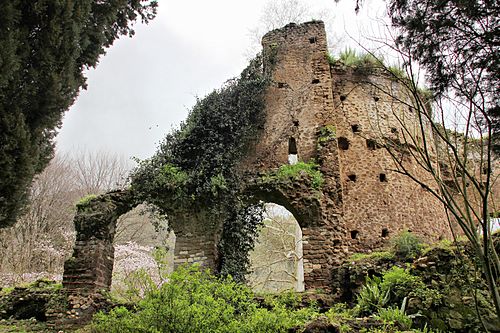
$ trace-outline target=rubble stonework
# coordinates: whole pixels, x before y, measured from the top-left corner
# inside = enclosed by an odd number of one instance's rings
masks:
[[[410,179],[394,171],[394,163],[389,153],[376,144],[381,135],[398,135],[402,126],[394,119],[394,112],[408,112],[403,103],[381,93],[379,87],[385,87],[404,95],[397,83],[379,73],[358,73],[352,70],[330,65],[327,56],[326,34],[323,23],[315,21],[299,25],[293,24],[266,34],[263,38],[263,52],[265,71],[271,82],[265,94],[265,119],[263,127],[253,142],[246,157],[239,163],[239,169],[247,178],[247,191],[253,199],[280,204],[294,214],[303,232],[304,280],[306,289],[321,288],[327,290],[331,288],[332,268],[338,266],[349,253],[371,250],[402,230],[408,229],[431,241],[448,236],[448,227],[443,208],[436,199]],[[75,218],[78,234],[73,257],[67,262],[63,284],[70,289],[107,289],[110,284],[113,254],[112,241],[115,219],[133,206],[113,203],[111,196],[111,204],[94,209],[105,209],[108,213],[99,215],[98,211]],[[174,218],[171,226],[177,237],[175,249],[175,264],[198,262],[213,269],[217,269],[217,246],[221,232],[221,225],[204,225],[203,212],[192,212]],[[320,189],[312,189],[308,177],[300,177],[292,182],[266,182],[263,176],[288,163],[290,153],[305,162],[313,160],[319,164],[324,181]],[[430,176],[411,159],[407,158],[404,163],[423,179]],[[84,230],[77,225],[83,217],[94,223],[87,237],[79,234]]]

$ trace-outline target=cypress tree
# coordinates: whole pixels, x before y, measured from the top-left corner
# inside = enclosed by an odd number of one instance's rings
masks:
[[[0,2],[0,220],[0,228],[12,225],[16,220],[26,200],[27,191],[34,176],[44,168],[53,156],[55,135],[61,124],[63,114],[74,102],[81,88],[86,88],[84,70],[96,66],[99,59],[118,37],[125,35],[131,36],[135,33],[131,25],[139,19],[146,23],[155,17],[157,1],[140,0],[11,0]]]

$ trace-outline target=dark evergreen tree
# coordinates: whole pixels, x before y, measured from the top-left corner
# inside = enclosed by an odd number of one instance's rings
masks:
[[[156,15],[157,1],[141,0],[11,0],[0,1],[0,227],[13,225],[26,199],[26,194],[34,175],[44,169],[53,154],[54,144],[53,139],[60,125],[64,112],[71,106],[78,94],[80,88],[85,88],[84,70],[97,65],[99,59],[118,37],[125,35],[132,36],[134,32],[131,25],[139,18],[146,23]]]

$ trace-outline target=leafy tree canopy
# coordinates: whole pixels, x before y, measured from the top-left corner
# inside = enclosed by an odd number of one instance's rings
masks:
[[[484,0],[392,0],[389,5],[389,12],[394,26],[400,29],[400,34],[396,42],[403,46],[427,69],[430,81],[437,92],[441,92],[450,87],[468,93],[464,89],[464,84],[469,80],[474,88],[476,82],[481,82],[482,91],[497,95],[500,90],[500,60],[498,56],[500,49],[500,5],[498,1]]]
[[[105,53],[105,49],[113,44],[114,40],[123,35],[133,36],[134,32],[131,25],[140,18],[145,23],[154,18],[157,5],[156,1],[142,0],[112,0],[108,1],[92,0],[73,1],[69,0],[29,0],[0,1],[0,203],[0,227],[12,225],[24,203],[27,190],[35,174],[43,170],[53,155],[54,145],[53,139],[61,122],[64,113],[74,101],[80,89],[86,87],[83,71],[97,65],[99,57]]]

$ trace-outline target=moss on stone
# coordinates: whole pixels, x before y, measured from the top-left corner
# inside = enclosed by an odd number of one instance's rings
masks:
[[[80,210],[85,210],[94,200],[98,198],[99,197],[95,194],[90,194],[81,198],[76,204],[77,209]]]

